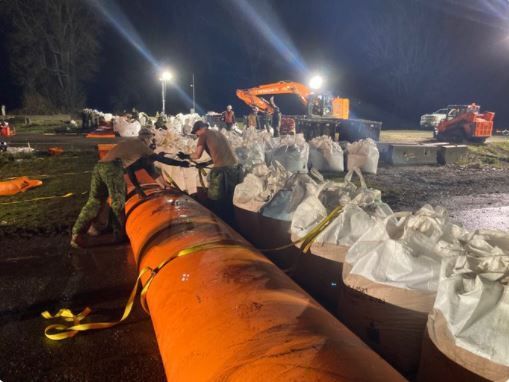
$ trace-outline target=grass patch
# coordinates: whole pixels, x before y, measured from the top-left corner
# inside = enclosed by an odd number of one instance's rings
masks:
[[[66,126],[63,124],[52,124],[48,125],[35,125],[16,127],[16,134],[18,135],[33,134],[37,134],[54,133],[66,130]]]
[[[44,181],[42,186],[11,196],[0,196],[0,237],[13,236],[25,237],[35,235],[51,235],[69,231],[86,199],[90,181],[90,172],[97,161],[97,153],[93,151],[83,151],[79,152],[65,152],[60,156],[55,157],[39,154],[24,154],[20,155],[0,154],[0,167],[1,181],[11,177],[27,176]],[[32,199],[66,194],[67,193],[74,193],[70,198],[57,198],[32,201]]]
[[[484,167],[504,169],[505,168],[509,168],[509,141],[503,141],[501,142],[494,142],[485,144],[473,145],[469,145],[467,154],[458,164],[462,166],[478,168],[486,168]]]

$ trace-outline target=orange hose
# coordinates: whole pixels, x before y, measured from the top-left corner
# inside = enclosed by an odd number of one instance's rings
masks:
[[[237,246],[198,250],[174,260],[159,271],[153,280],[146,295],[146,300],[151,316],[168,380],[175,381],[403,381],[401,376],[357,337],[312,299],[272,263],[252,247],[239,235],[209,211],[188,196],[180,193],[145,187],[148,197],[143,201],[135,194],[128,199],[126,206],[126,228],[139,270],[147,267],[156,268],[160,263],[184,249],[212,242],[238,243]],[[144,174],[139,177],[140,183],[153,181]]]

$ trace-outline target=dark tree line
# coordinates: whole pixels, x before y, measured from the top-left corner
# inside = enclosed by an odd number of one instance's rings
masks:
[[[25,112],[42,113],[73,110],[85,104],[85,84],[95,73],[98,63],[98,39],[100,27],[97,14],[82,0],[0,0],[1,15],[7,25],[7,50],[11,73],[22,89],[23,97],[23,108]]]

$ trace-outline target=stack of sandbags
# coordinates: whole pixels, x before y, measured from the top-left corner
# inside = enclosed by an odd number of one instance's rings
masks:
[[[354,171],[348,172],[343,183],[337,183],[329,182],[322,185],[315,195],[311,195],[302,202],[294,213],[291,227],[292,239],[295,242],[304,237],[318,225],[327,218],[336,207],[341,205],[343,209],[314,240],[310,248],[310,253],[302,256],[298,274],[300,281],[329,306],[334,310],[337,306],[342,287],[342,281],[341,274],[347,251],[357,240],[379,220],[382,220],[393,213],[390,207],[381,201],[381,194],[379,190],[371,189],[367,187],[360,171],[356,170],[361,180],[361,187],[357,187],[351,180]]]
[[[309,146],[302,134],[297,134],[295,135],[287,135],[275,138],[273,138],[273,147],[267,159],[269,164],[277,160],[280,163],[289,171],[293,173],[307,173],[308,169],[307,168],[309,156]]]
[[[275,230],[285,230],[281,226],[281,222],[272,219],[266,218],[260,213],[260,209],[271,200],[286,183],[291,174],[282,166],[277,162],[268,167],[264,163],[252,167],[250,171],[244,178],[243,182],[236,186],[233,198],[234,210],[237,227],[242,235],[260,248],[270,248],[275,247],[274,240],[285,240],[285,231],[280,237]],[[285,264],[290,261],[285,259],[283,254],[278,257],[283,260],[277,264]]]
[[[267,138],[263,133],[259,133],[254,129],[249,128],[240,135],[236,130],[228,131],[222,128],[222,132],[229,142],[239,162],[246,172],[250,172],[252,168],[265,163],[265,154],[267,142]]]
[[[480,230],[469,234],[462,249],[457,257],[444,260],[442,265],[439,284],[435,303],[427,324],[427,332],[424,341],[418,377],[418,381],[505,381],[509,379],[509,333],[508,329],[509,315],[509,232]]]
[[[379,160],[379,152],[376,143],[370,138],[347,144],[347,166],[349,171],[355,168],[359,168],[366,173],[376,174]]]
[[[407,376],[414,375],[418,368],[422,338],[428,315],[433,306],[437,289],[440,269],[442,259],[458,254],[450,248],[458,246],[464,230],[450,222],[446,209],[426,205],[414,214],[398,213],[376,222],[348,251],[343,268],[343,277],[344,287],[341,295],[339,315],[350,328],[396,368]]]
[[[309,143],[309,159],[310,167],[314,168],[322,172],[344,172],[344,155],[340,145],[332,140],[330,136],[325,135],[312,139]]]

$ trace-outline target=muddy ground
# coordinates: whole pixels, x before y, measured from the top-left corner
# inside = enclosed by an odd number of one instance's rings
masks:
[[[55,312],[58,308],[69,307],[76,311],[90,305],[101,320],[119,318],[137,272],[127,245],[103,247],[82,252],[70,251],[68,244],[70,227],[86,196],[91,167],[95,161],[94,146],[102,140],[88,140],[78,136],[50,136],[21,134],[9,140],[14,146],[29,143],[41,151],[58,144],[68,153],[59,159],[66,164],[45,167],[45,160],[23,167],[21,162],[0,162],[0,178],[18,175],[36,175],[44,173],[47,187],[32,190],[16,198],[3,198],[0,202],[23,200],[28,202],[14,208],[0,204],[0,337],[0,381],[32,380],[44,381],[165,380],[164,373],[150,319],[137,307],[128,323],[99,333],[88,333],[63,342],[54,342],[44,338],[43,331],[47,324],[39,314],[46,309]],[[497,138],[489,146],[472,148],[466,161],[460,165],[395,167],[381,166],[377,175],[366,175],[368,185],[382,190],[384,200],[396,210],[415,210],[426,203],[448,207],[453,219],[471,229],[482,228],[496,228],[509,229],[509,164],[509,146],[504,138]],[[429,139],[425,132],[385,132],[385,140],[401,142]],[[30,197],[69,192],[75,193],[73,197],[45,202],[29,203]],[[54,175],[63,170],[72,174],[64,182]]]
[[[509,229],[509,170],[504,168],[472,168],[454,165],[439,166],[380,167],[377,176],[367,175],[367,183],[371,187],[383,190],[382,198],[396,211],[408,210],[413,211],[427,203],[435,206],[439,205],[448,209],[452,219],[471,230],[483,228]]]

